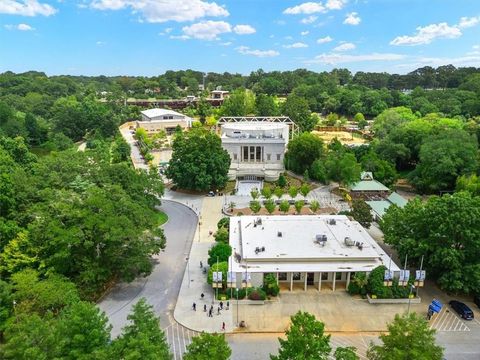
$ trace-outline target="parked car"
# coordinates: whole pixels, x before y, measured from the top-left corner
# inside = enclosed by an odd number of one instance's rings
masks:
[[[212,191],[209,191],[207,195],[209,197],[214,197],[215,195],[216,194]]]
[[[474,315],[472,310],[465,304],[459,301],[454,300],[450,300],[449,304],[455,312],[457,312],[460,316],[461,317],[466,320],[472,320],[474,319]]]
[[[479,295],[475,295],[473,300],[476,305],[480,308],[480,293]]]

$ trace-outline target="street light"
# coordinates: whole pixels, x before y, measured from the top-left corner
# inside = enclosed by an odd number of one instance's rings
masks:
[[[411,298],[412,292],[415,287],[412,283],[410,286],[410,289],[408,299],[408,304],[407,315],[408,315],[410,310]]]
[[[190,279],[189,266],[189,257],[186,257],[187,265],[187,270],[188,284],[188,288],[190,288],[190,281],[191,283]]]

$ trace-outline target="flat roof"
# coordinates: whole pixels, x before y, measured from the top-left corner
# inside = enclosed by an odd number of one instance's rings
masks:
[[[284,123],[272,122],[255,122],[248,121],[244,122],[238,122],[226,123],[222,125],[222,129],[237,130],[247,131],[258,130],[272,130],[276,129],[278,130],[288,128],[288,124]]]
[[[230,218],[230,243],[236,255],[232,257],[230,264],[231,271],[243,272],[248,263],[248,271],[255,272],[326,271],[370,271],[377,266],[382,264],[389,266],[390,258],[360,224],[343,215],[277,215],[273,216],[243,216]],[[399,271],[398,267],[392,263],[392,271]],[[325,242],[319,241],[323,236],[327,237]]]

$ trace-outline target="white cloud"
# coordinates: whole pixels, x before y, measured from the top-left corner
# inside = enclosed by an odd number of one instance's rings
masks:
[[[96,44],[97,46],[101,47],[107,44],[105,43],[107,42],[101,41],[97,41]]]
[[[406,36],[399,36],[394,39],[389,43],[392,45],[407,45],[412,46],[425,44],[429,44],[434,40],[438,38],[446,38],[451,39],[460,37],[462,34],[461,30],[455,26],[450,26],[444,22],[443,23],[435,24],[428,25],[424,27],[416,27],[417,33],[412,36],[404,35]]]
[[[235,27],[234,25],[233,31],[237,34],[241,35],[252,34],[256,32],[256,29],[249,25],[236,25]]]
[[[462,17],[458,25],[459,28],[467,28],[475,26],[479,24],[480,22],[480,16],[478,17]]]
[[[38,0],[0,0],[0,13],[7,14],[24,16],[28,16],[32,17],[37,15],[50,16],[56,13],[57,9],[46,3],[39,3]]]
[[[353,26],[360,24],[361,20],[361,18],[359,17],[357,12],[350,12],[352,13],[348,13],[343,23],[349,25],[355,25]]]
[[[218,39],[218,35],[224,33],[228,33],[232,31],[231,25],[229,23],[222,21],[213,21],[210,20],[197,23],[182,28],[184,35],[188,36],[189,38],[193,38],[203,40],[214,40]]]
[[[249,47],[245,46],[241,46],[236,49],[240,54],[245,55],[250,55],[258,57],[274,57],[279,55],[280,54],[278,51],[272,50],[258,50],[250,49]]]
[[[219,44],[222,46],[228,46],[232,45],[232,42],[224,42]]]
[[[480,45],[474,45],[471,47],[475,50],[480,50]]]
[[[326,9],[321,2],[306,2],[299,5],[285,9],[282,13],[292,15],[303,14],[310,14],[324,12],[326,11]]]
[[[309,33],[308,29],[307,31],[303,31],[299,34],[301,34],[301,36],[305,36],[309,34]]]
[[[159,33],[159,35],[163,36],[168,34],[172,32],[171,31],[174,29],[172,28],[166,28],[164,31]]]
[[[304,43],[300,42],[298,42],[291,44],[287,45],[283,45],[284,48],[289,48],[287,49],[294,48],[304,48],[308,47],[308,45]]]
[[[314,22],[318,19],[318,16],[311,15],[311,16],[306,17],[299,21],[303,24],[310,24]]]
[[[285,36],[284,39],[287,40],[291,40],[294,38],[291,36]]]
[[[328,0],[325,5],[325,7],[331,10],[341,10],[344,6],[346,2],[345,0]]]
[[[343,43],[334,48],[333,51],[347,51],[352,50],[356,48],[355,44],[346,42],[347,43]]]
[[[333,38],[329,37],[331,36],[327,36],[322,38],[317,39],[317,43],[320,44],[328,43],[329,42],[333,41]]]
[[[480,61],[480,54],[475,54],[473,55],[468,55],[452,58],[448,58],[440,57],[436,58],[432,57],[421,57],[415,58],[413,62],[406,63],[398,65],[395,67],[413,69],[421,67],[427,65],[434,67],[451,64],[458,67],[465,66],[477,66]]]
[[[190,37],[186,35],[172,35],[168,38],[176,40],[186,40],[190,39]]]
[[[119,10],[127,8],[131,9],[133,13],[139,13],[144,20],[151,23],[160,23],[170,21],[182,22],[195,20],[206,17],[213,17],[228,16],[229,12],[223,7],[214,2],[210,2],[202,0],[111,0],[92,0],[90,6],[95,9],[102,10]]]
[[[35,30],[34,28],[27,24],[21,23],[22,24],[14,25],[5,25],[4,27],[9,30],[29,31],[31,31]]]
[[[395,61],[404,59],[406,57],[405,55],[389,53],[375,53],[359,55],[342,54],[334,53],[330,53],[326,54],[321,54],[317,56],[312,60],[305,61],[305,63],[312,64],[319,64],[317,63],[329,64],[350,63],[355,62],[378,61]]]

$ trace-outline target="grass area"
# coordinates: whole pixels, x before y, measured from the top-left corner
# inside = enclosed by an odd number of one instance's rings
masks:
[[[160,226],[164,224],[168,221],[168,215],[165,213],[161,211],[157,211],[157,222],[158,226]]]
[[[221,190],[226,194],[229,194],[234,190],[236,185],[236,181],[228,181],[226,184],[224,189]]]

